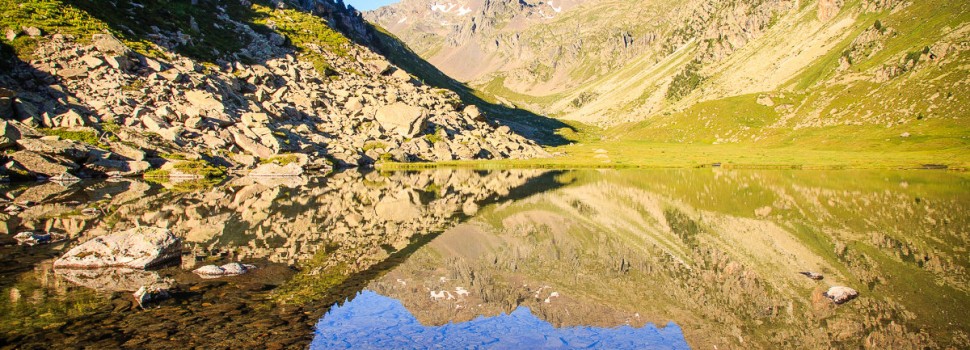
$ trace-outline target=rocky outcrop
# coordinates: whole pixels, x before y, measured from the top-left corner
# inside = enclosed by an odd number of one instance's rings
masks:
[[[455,93],[422,84],[366,47],[348,41],[337,47],[315,47],[316,62],[311,62],[278,33],[257,33],[248,23],[225,12],[218,16],[219,26],[235,29],[249,43],[238,52],[212,64],[179,54],[170,43],[179,41],[179,33],[160,31],[150,37],[163,55],[147,58],[109,34],[96,34],[91,38],[77,38],[66,34],[44,33],[31,62],[20,62],[0,75],[0,86],[8,87],[0,96],[0,109],[5,119],[18,121],[26,128],[54,128],[62,140],[37,140],[42,135],[0,139],[0,147],[37,152],[44,162],[30,154],[28,170],[46,176],[65,171],[81,176],[136,176],[145,171],[143,160],[157,169],[163,155],[177,154],[245,170],[257,163],[237,161],[246,155],[262,161],[284,153],[300,153],[309,158],[307,165],[332,162],[337,167],[369,166],[380,160],[423,161],[462,159],[528,158],[546,154],[533,142],[514,134],[493,133],[499,126],[478,115],[469,116]],[[436,130],[443,130],[438,147],[412,147],[407,142]],[[66,154],[62,143],[78,143],[64,138],[82,141],[79,151],[101,150],[94,159],[78,153]],[[317,22],[328,35],[341,36],[320,19],[300,19]],[[382,143],[381,153],[368,152],[366,144]],[[279,12],[278,16],[298,16],[292,12]],[[488,140],[477,136],[496,134]],[[67,163],[52,156],[67,157]]]
[[[823,21],[827,21],[835,17],[839,12],[844,4],[844,0],[819,0],[817,7],[817,16],[819,20]]]
[[[92,268],[119,267],[135,269],[144,269],[160,265],[173,259],[179,258],[181,250],[179,239],[173,235],[171,231],[159,228],[143,227],[137,227],[123,232],[97,237],[69,250],[64,256],[54,262],[54,267],[68,269],[75,268],[88,269]]]

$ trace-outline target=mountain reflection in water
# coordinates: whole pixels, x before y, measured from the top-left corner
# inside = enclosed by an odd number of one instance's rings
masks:
[[[365,291],[343,305],[334,307],[316,326],[316,335],[311,344],[310,349],[333,349],[337,348],[370,349],[482,348],[495,349],[631,349],[689,349],[680,330],[673,322],[661,329],[649,325],[639,328],[624,326],[613,328],[583,327],[585,326],[557,328],[533,315],[528,307],[520,306],[511,313],[490,317],[480,317],[470,321],[434,326],[424,326],[398,301],[378,294],[372,291]]]
[[[386,332],[417,340],[463,332],[470,346],[491,339],[551,339],[548,347],[583,347],[601,337],[594,347],[626,347],[629,332],[661,332],[663,340],[643,337],[642,348],[652,344],[706,348],[970,348],[970,256],[967,245],[970,240],[970,181],[964,173],[920,171],[809,171],[689,169],[680,170],[508,171],[342,172],[328,177],[279,181],[233,179],[221,184],[158,185],[130,179],[65,186],[52,183],[2,188],[7,213],[0,213],[0,256],[0,345],[29,349],[64,343],[96,348],[300,348],[338,339],[319,337],[323,325],[361,326],[343,315],[370,300],[397,316],[380,320]],[[153,271],[53,271],[50,263],[66,250],[95,237],[139,225],[166,227],[184,240],[182,262]],[[205,281],[189,272],[200,265],[234,261],[258,265],[254,273]],[[134,304],[130,291],[155,280],[171,284],[173,297],[141,310]],[[14,245],[12,234],[26,230],[56,233],[68,240],[31,247]],[[845,285],[859,290],[859,298],[838,306],[821,296],[828,286]],[[354,348],[379,340],[362,330],[339,340]],[[824,274],[820,282],[801,275],[802,270]],[[18,212],[8,208],[16,203],[30,203]],[[101,215],[81,209],[99,207]]]

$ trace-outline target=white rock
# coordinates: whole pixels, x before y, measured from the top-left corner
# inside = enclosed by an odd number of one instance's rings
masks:
[[[179,258],[181,251],[180,240],[168,230],[163,228],[145,227],[138,227],[130,230],[94,238],[70,250],[62,257],[54,262],[54,268],[84,268],[125,267],[137,269],[143,269],[156,266],[166,261]]]

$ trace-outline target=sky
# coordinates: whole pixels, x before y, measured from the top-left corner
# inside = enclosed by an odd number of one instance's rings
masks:
[[[365,11],[372,10],[385,5],[398,2],[398,0],[344,0],[344,4],[352,5],[356,9],[361,11]]]

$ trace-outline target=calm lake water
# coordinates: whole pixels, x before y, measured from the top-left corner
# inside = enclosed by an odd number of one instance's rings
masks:
[[[3,185],[0,238],[0,348],[268,349],[506,348],[701,349],[766,348],[970,348],[970,215],[970,174],[938,171],[795,171],[688,169],[681,170],[485,171],[441,170],[422,172],[343,172],[324,177],[285,179],[232,179],[219,183],[156,184],[135,180],[61,184]],[[51,264],[68,249],[94,237],[138,226],[166,227],[183,239],[181,261],[153,271],[55,271]],[[258,268],[242,276],[203,279],[190,272],[200,266],[238,261]],[[169,285],[171,298],[140,307],[131,292],[152,283]],[[838,306],[821,294],[837,284],[857,289],[860,297]],[[26,231],[53,233],[53,244],[18,245],[13,234]],[[823,280],[806,278],[802,271],[821,272]]]

